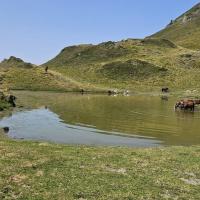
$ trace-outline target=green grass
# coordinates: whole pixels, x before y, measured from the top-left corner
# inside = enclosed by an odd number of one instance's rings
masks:
[[[109,42],[96,45],[85,45],[69,47],[62,50],[61,53],[52,60],[40,67],[33,66],[30,68],[20,61],[20,67],[17,60],[15,66],[13,59],[5,62],[8,64],[0,64],[0,70],[4,75],[4,82],[9,89],[30,90],[72,91],[80,91],[82,88],[88,91],[105,91],[116,88],[122,90],[128,89],[132,91],[160,91],[160,87],[170,87],[172,90],[200,88],[199,75],[200,77],[200,53],[196,51],[186,49],[176,45],[168,40],[162,39],[151,39],[139,40],[130,39],[118,42]],[[49,67],[49,72],[45,74],[44,69],[45,65]]]
[[[22,59],[14,57],[15,56],[11,56],[9,59],[5,59],[0,63],[0,67],[3,68],[10,68],[14,67],[25,68],[27,69],[35,67],[36,66],[30,63],[24,62]]]
[[[134,78],[134,79],[139,80],[145,79],[152,76],[156,76],[154,77],[161,75],[165,76],[166,75],[168,70],[166,68],[162,68],[144,61],[138,60],[136,59],[132,60],[134,59],[123,62],[119,61],[118,62],[114,62],[103,65],[101,69],[100,68],[99,73],[102,73],[104,76],[105,77],[115,80],[122,81],[128,79],[130,80]]]
[[[7,95],[9,95],[6,91],[5,93],[5,88],[0,88],[0,112],[5,110],[9,110],[12,106],[11,103],[10,104],[7,98]]]
[[[160,90],[161,87],[169,87],[173,89],[200,88],[199,80],[200,70],[200,57],[198,52],[180,47],[168,40],[162,39],[149,39],[139,40],[129,39],[118,42],[109,42],[96,45],[74,46],[63,49],[59,55],[42,66],[49,66],[49,68],[55,71],[60,72],[63,76],[68,77],[84,85],[94,86],[100,88],[109,88],[128,89],[133,91],[154,90]]]
[[[4,100],[0,100],[0,111],[6,110],[10,108],[11,106],[8,102]]]
[[[199,38],[200,32],[200,4],[197,5],[190,10],[176,19],[173,23],[161,31],[153,35],[152,37],[161,38],[165,38],[171,40],[181,46],[191,49],[200,50],[200,36]]]
[[[12,56],[8,59],[3,60],[0,64],[0,75],[2,80],[1,81],[4,86],[10,89],[17,90],[41,90],[62,91],[79,91],[81,86],[82,85],[61,75],[61,74],[51,71],[45,74],[45,70],[30,63],[27,63],[20,59]]]
[[[81,85],[75,82],[58,75],[59,74],[55,74],[52,72],[45,73],[44,69],[39,67],[35,67],[30,69],[21,68],[13,67],[6,70],[4,79],[4,83],[11,89],[16,90],[39,90],[43,91],[47,90],[56,91],[79,91],[81,86]]]
[[[74,146],[60,145],[39,142],[23,141],[17,141],[11,140],[1,135],[0,139],[0,199],[68,199],[95,199],[93,200],[102,199],[150,199],[154,200],[159,199],[199,199],[200,193],[200,147],[174,147],[147,149],[100,147]]]

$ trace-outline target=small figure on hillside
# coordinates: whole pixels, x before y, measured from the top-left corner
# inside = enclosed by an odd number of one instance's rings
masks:
[[[169,25],[173,25],[174,21],[175,20],[171,20]]]
[[[48,66],[46,66],[45,69],[45,73],[48,73]]]

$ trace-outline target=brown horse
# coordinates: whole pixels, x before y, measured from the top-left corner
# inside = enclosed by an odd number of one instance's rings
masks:
[[[175,110],[178,108],[182,110],[189,110],[194,111],[195,107],[195,103],[194,100],[182,100],[178,102],[175,104]]]
[[[194,100],[195,105],[200,105],[200,100],[198,99],[196,100]]]

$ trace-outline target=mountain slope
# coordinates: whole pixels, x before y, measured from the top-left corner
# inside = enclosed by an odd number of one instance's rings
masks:
[[[30,63],[27,63],[20,59],[13,56],[12,56],[8,59],[3,60],[0,64],[0,74],[3,78],[3,82],[2,81],[1,85],[3,84],[5,88],[6,87],[11,89],[36,90],[50,90],[71,91],[75,91],[80,90],[81,84],[78,83],[69,79],[67,79],[60,74],[50,71],[46,73],[43,68],[37,66]]]
[[[163,30],[149,37],[142,40],[136,39],[131,39],[114,42],[110,41],[96,45],[83,45],[68,47],[64,48],[56,57],[43,65],[59,72],[65,76],[82,83],[94,85],[98,87],[109,88],[149,90],[166,86],[173,88],[200,88],[199,78],[200,74],[200,45],[200,3],[173,21]]]
[[[200,75],[200,48],[200,3],[175,20],[165,29],[150,37],[143,39],[129,39],[116,42],[110,41],[94,45],[90,44],[65,47],[56,57],[39,67],[24,62],[20,59],[13,57],[0,63],[0,70],[5,71],[5,80],[8,86],[13,89],[52,90],[77,91],[81,89],[90,90],[126,89],[133,90],[160,90],[161,87],[168,87],[176,89],[181,89],[200,88],[200,83],[199,79]],[[44,67],[49,67],[48,73],[44,73]]]
[[[8,59],[4,59],[0,64],[0,68],[9,68],[13,67],[24,68],[32,68],[36,66],[30,63],[24,62],[22,59],[14,57],[15,56],[12,56]]]
[[[197,78],[197,74],[200,75],[200,59],[199,52],[183,48],[166,39],[158,39],[150,38],[148,39],[140,40],[132,39],[124,40],[117,42],[108,42],[95,45],[85,45],[69,47],[64,48],[56,57],[43,65],[43,66],[48,66],[49,68],[59,72],[65,76],[82,83],[85,84],[95,85],[97,87],[107,88],[132,89],[149,89],[165,86],[187,88],[196,86],[196,84],[200,86],[199,82]],[[192,82],[188,82],[191,78]]]
[[[191,9],[170,23],[166,28],[155,34],[149,37],[159,38],[163,38],[168,39],[172,41],[181,46],[192,49],[196,50],[200,50],[200,3],[199,3]]]

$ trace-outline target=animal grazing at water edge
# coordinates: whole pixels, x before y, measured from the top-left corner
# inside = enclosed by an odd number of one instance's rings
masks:
[[[195,105],[200,104],[200,100],[182,100],[178,101],[175,105],[175,110],[179,109],[178,108],[182,110],[189,110],[194,111],[195,107]]]

